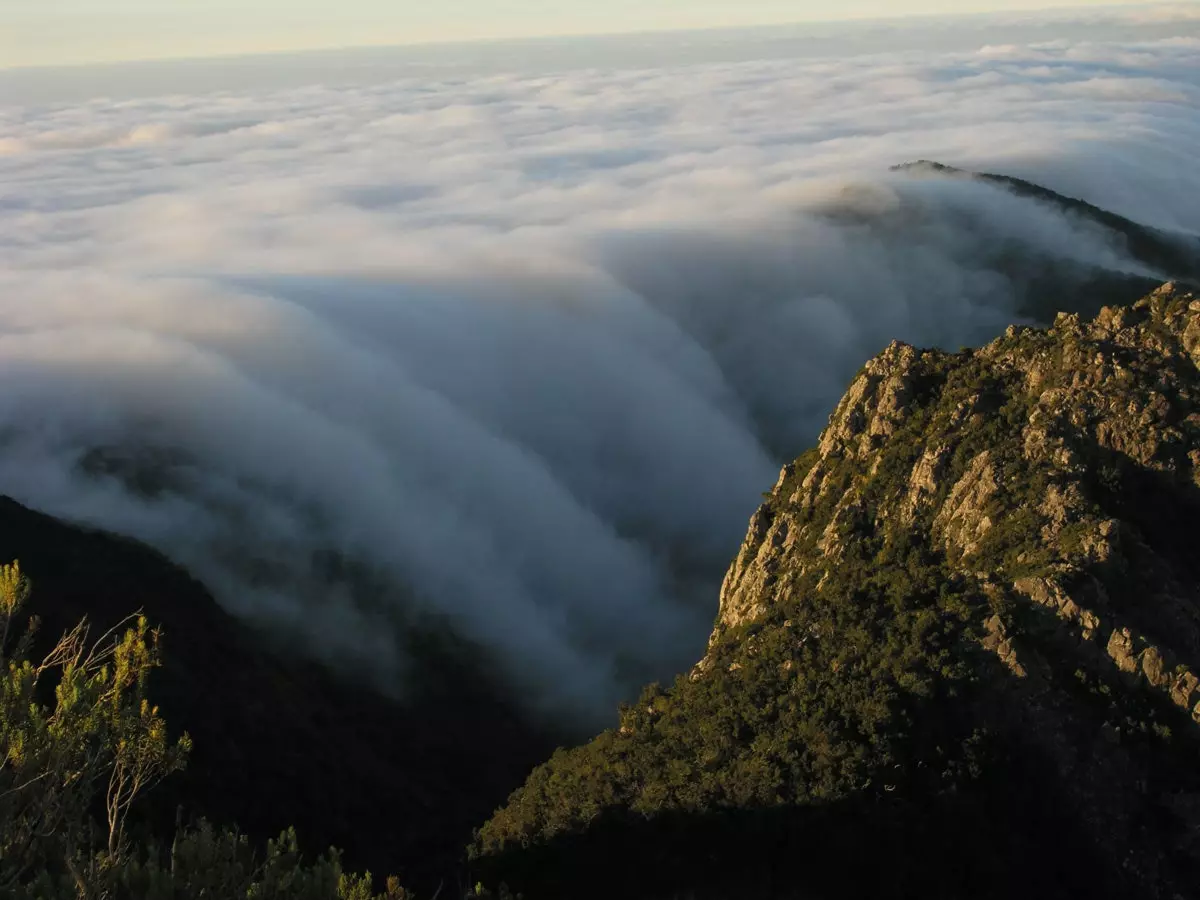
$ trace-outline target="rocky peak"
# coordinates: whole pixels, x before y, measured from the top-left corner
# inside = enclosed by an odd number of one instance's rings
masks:
[[[788,594],[787,574],[835,567],[849,525],[867,516],[870,530],[901,529],[937,545],[960,572],[999,585],[1010,600],[1037,604],[1056,613],[1065,631],[1102,650],[1109,665],[1142,678],[1200,721],[1197,673],[1200,669],[1200,600],[1193,563],[1176,550],[1159,548],[1140,520],[1155,513],[1124,506],[1120,481],[1153,481],[1188,516],[1200,508],[1200,298],[1170,283],[1130,308],[1105,308],[1093,322],[1061,314],[1048,332],[1012,326],[1003,337],[974,352],[951,355],[894,343],[862,369],[835,410],[814,452],[785,467],[769,499],[753,516],[749,533],[725,580],[713,643],[728,631],[760,618]],[[1144,572],[1137,597],[1113,597],[1115,574],[1135,566]]]
[[[598,873],[615,854],[667,873],[658,896],[737,897],[901,896],[905,897],[1196,897],[1200,862],[1200,539],[1200,298],[1168,283],[1131,307],[1103,308],[1093,320],[1063,314],[1045,331],[1015,326],[986,347],[952,354],[894,343],[862,369],[831,416],[816,446],[782,469],[724,580],[717,619],[704,660],[670,688],[652,687],[621,715],[620,727],[545,764],[480,833],[484,853],[514,853],[571,835],[580,853],[565,871]],[[723,863],[703,876],[676,866],[704,845]],[[856,867],[866,841],[878,865]],[[535,854],[528,883],[544,877]],[[960,863],[977,877],[958,879]]]
[[[757,622],[771,620],[775,610],[821,603],[820,593],[836,578],[849,542],[918,543],[943,557],[947,575],[987,598],[989,613],[974,633],[980,647],[997,658],[1020,687],[1000,689],[998,704],[1022,704],[1027,741],[1061,765],[1075,803],[1096,823],[1095,837],[1153,883],[1151,859],[1162,849],[1138,844],[1125,823],[1143,814],[1136,785],[1095,783],[1132,764],[1115,748],[1134,725],[1126,711],[1165,702],[1179,711],[1182,727],[1200,729],[1200,406],[1200,298],[1168,283],[1130,308],[1104,308],[1092,322],[1064,313],[1046,331],[1014,327],[983,349],[952,355],[893,344],[864,368],[839,404],[814,450],[784,468],[767,502],[755,513],[749,533],[724,583],[709,655],[694,669],[692,680],[708,678],[716,651]],[[1066,672],[1111,698],[1091,719],[1107,737],[1088,764],[1067,748],[1079,738],[1080,721],[1062,712],[1074,687],[1063,681]],[[1190,811],[1186,828],[1200,828],[1200,797],[1195,785],[1150,802]],[[805,577],[817,594],[798,598],[796,588]]]

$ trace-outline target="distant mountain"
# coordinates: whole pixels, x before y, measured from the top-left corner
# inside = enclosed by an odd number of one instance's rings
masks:
[[[926,160],[895,166],[892,171],[916,177],[964,179],[992,185],[1012,194],[1047,206],[1103,236],[1119,257],[1127,261],[1126,266],[1105,266],[1064,259],[1052,249],[1026,245],[993,247],[982,263],[1008,276],[1018,286],[1019,310],[1037,321],[1048,323],[1058,311],[1076,312],[1091,317],[1106,305],[1130,305],[1164,281],[1200,285],[1200,236],[1172,232],[1141,224],[1077,198],[1069,197],[1039,185],[1010,176],[972,172]]]
[[[1080,199],[1066,196],[1034,183],[1010,176],[972,172],[925,160],[895,166],[892,170],[917,175],[968,178],[999,186],[1017,195],[1045,203],[1109,231],[1133,259],[1160,272],[1169,280],[1200,283],[1200,237],[1172,232],[1140,224]]]
[[[1200,297],[1168,284],[1130,307],[1104,309],[1093,322],[1062,314],[1047,331],[1015,327],[983,349],[951,354],[894,343],[855,377],[816,446],[787,466],[757,513],[721,592],[720,613],[704,660],[668,688],[653,686],[621,714],[620,726],[543,764],[480,831],[473,853],[480,878],[507,882],[530,898],[972,898],[1188,898],[1200,895],[1200,474]]]
[[[0,497],[0,557],[18,560],[33,582],[32,612],[41,617],[40,635],[49,642],[86,615],[96,637],[138,609],[163,630],[164,668],[151,679],[151,691],[169,725],[191,733],[195,746],[188,768],[148,795],[159,819],[157,831],[169,835],[177,803],[187,815],[238,826],[260,841],[293,824],[313,855],[332,845],[345,850],[348,864],[380,872],[400,872],[409,886],[428,885],[427,895],[460,864],[462,847],[474,826],[548,750],[546,742],[515,713],[511,702],[489,690],[489,681],[448,658],[402,705],[280,649],[270,634],[252,629],[224,613],[202,585],[158,553],[131,540],[61,522]]]

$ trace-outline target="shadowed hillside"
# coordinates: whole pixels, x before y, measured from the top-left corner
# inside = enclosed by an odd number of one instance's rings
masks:
[[[171,725],[191,733],[195,746],[188,767],[149,795],[163,826],[169,824],[179,803],[188,815],[237,825],[258,839],[276,836],[283,827],[294,824],[307,848],[341,847],[353,866],[403,873],[408,886],[433,885],[456,868],[469,830],[544,752],[544,745],[487,683],[446,660],[431,669],[439,673],[404,706],[276,650],[270,635],[251,630],[224,613],[200,584],[153,550],[113,535],[71,526],[0,498],[0,555],[18,559],[35,584],[30,611],[41,618],[40,635],[49,642],[86,615],[97,635],[139,609],[164,632],[164,668],[151,679],[151,693]]]

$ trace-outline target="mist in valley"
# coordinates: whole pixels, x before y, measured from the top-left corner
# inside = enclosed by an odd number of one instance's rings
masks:
[[[1128,287],[1178,276],[1132,251],[1124,236],[1073,210],[977,179],[889,167],[921,158],[1021,177],[1192,242],[1200,235],[1195,148],[1200,141],[1200,39],[1183,12],[1174,35],[848,55],[387,80],[375,83],[0,106],[0,492],[43,511],[145,540],[202,578],[228,610],[398,696],[422,675],[414,634],[451,633],[538,713],[577,724],[604,724],[641,683],[683,672],[704,650],[724,570],[778,468],[810,445],[856,370],[892,340],[953,349],[990,340],[1008,325],[1094,305],[1098,277]]]

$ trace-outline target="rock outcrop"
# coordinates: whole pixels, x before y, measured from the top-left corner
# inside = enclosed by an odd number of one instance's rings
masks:
[[[983,349],[950,354],[895,343],[863,367],[814,448],[787,467],[757,513],[721,589],[719,613],[705,659],[669,690],[654,688],[622,715],[621,727],[546,764],[481,832],[479,852],[520,875],[522,853],[570,835],[578,847],[620,848],[674,873],[644,897],[687,891],[713,897],[757,896],[1190,897],[1200,894],[1200,490],[1200,297],[1168,283],[1131,307],[1103,309],[1092,322],[1062,314],[1048,330],[1014,327]],[[678,866],[681,836],[725,863],[702,876]],[[889,877],[862,872],[847,858],[856,839],[866,841]],[[748,809],[756,811],[742,831],[773,822],[760,843],[738,843],[729,830]],[[637,850],[619,836],[638,833]]]
[[[837,408],[805,472],[786,466],[769,500],[755,513],[746,539],[724,583],[714,642],[727,630],[754,621],[777,600],[779,573],[811,567],[811,549],[789,536],[812,532],[811,509],[825,501],[835,509],[816,543],[823,557],[837,559],[844,511],[861,508],[867,486],[878,479],[884,443],[920,415],[914,433],[903,435],[907,453],[919,449],[909,474],[888,485],[871,513],[878,525],[893,522],[908,530],[927,524],[928,536],[962,572],[1003,584],[1009,599],[1034,603],[1055,613],[1072,634],[1103,649],[1108,663],[1165,693],[1200,725],[1200,696],[1193,697],[1200,661],[1200,545],[1193,545],[1197,563],[1170,552],[1144,531],[1144,519],[1161,513],[1153,497],[1121,497],[1123,466],[1170,494],[1192,537],[1200,530],[1200,421],[1200,299],[1168,283],[1131,309],[1105,308],[1093,323],[1064,314],[1047,333],[1012,327],[1003,338],[960,361],[895,343],[864,369]],[[983,441],[964,467],[947,465],[996,414],[1014,420],[1004,440],[1007,457]],[[912,403],[914,387],[948,365],[952,366],[940,390],[927,403]],[[965,371],[978,389],[950,405],[945,390]],[[1127,585],[1113,581],[1133,569],[1141,573],[1136,597],[1122,595]],[[1017,540],[1021,550],[1014,559],[1002,558],[995,551]],[[871,461],[839,483],[847,460]],[[1126,505],[1137,522],[1109,516]],[[1005,537],[988,540],[994,527]]]

